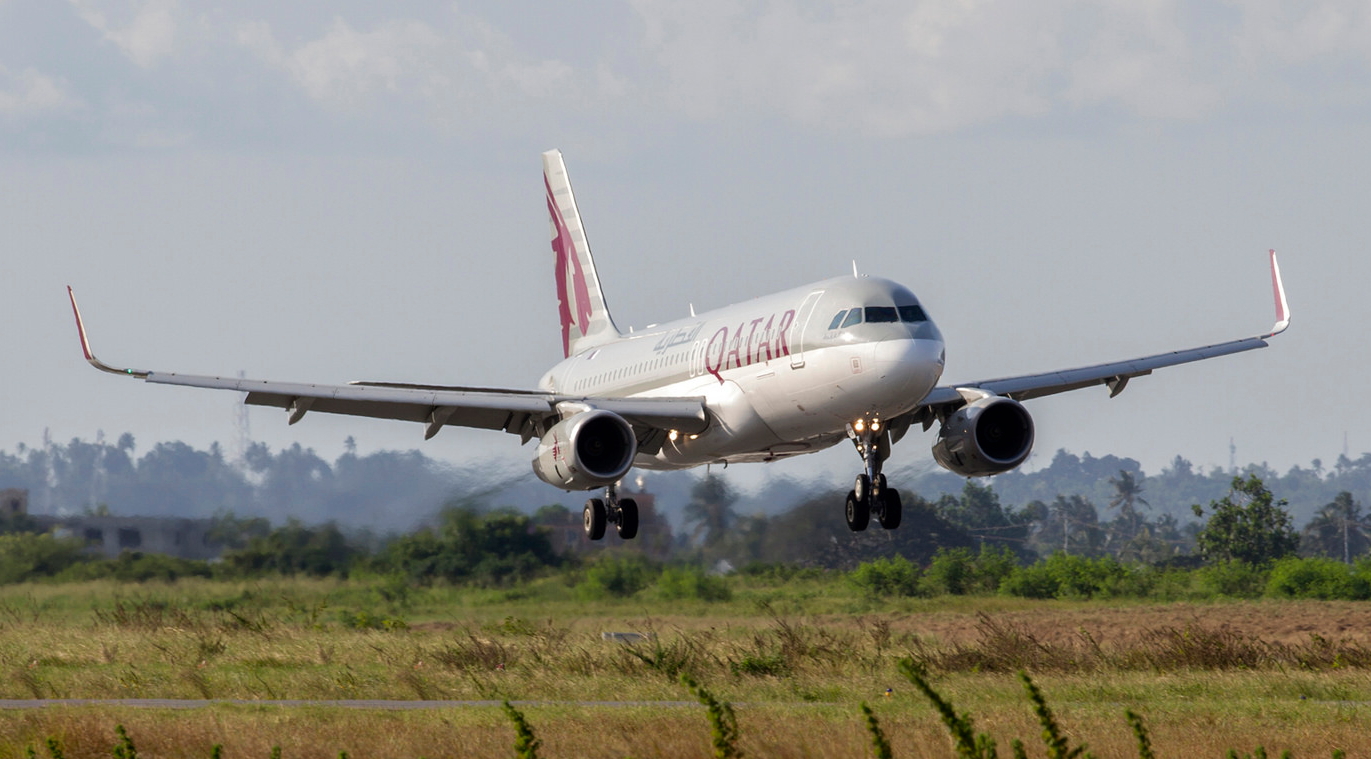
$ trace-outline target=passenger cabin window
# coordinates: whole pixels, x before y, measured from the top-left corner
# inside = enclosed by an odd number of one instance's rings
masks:
[[[844,317],[848,312],[845,310],[836,314],[833,318],[827,330],[835,330],[840,328]]]
[[[853,308],[848,314],[841,326],[843,328],[851,327],[862,322],[863,309],[859,308]]]
[[[870,306],[865,308],[865,320],[869,323],[897,323],[899,319],[896,308],[892,306]]]
[[[899,306],[898,309],[900,317],[900,321],[907,323],[913,323],[927,321],[927,316],[920,305],[915,304],[911,305]]]

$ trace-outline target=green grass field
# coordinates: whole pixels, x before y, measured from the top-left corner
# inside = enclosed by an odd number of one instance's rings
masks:
[[[900,659],[911,659],[933,687],[1011,757],[1010,740],[1023,739],[1029,756],[1048,756],[1039,721],[1016,673],[1023,669],[1043,691],[1066,738],[1097,756],[1140,756],[1125,710],[1141,715],[1157,757],[1247,755],[1262,747],[1273,757],[1288,749],[1297,757],[1371,756],[1371,625],[1354,602],[1264,601],[1185,604],[1036,601],[999,597],[876,600],[859,596],[843,581],[809,575],[789,581],[736,578],[729,601],[581,600],[567,581],[553,578],[510,590],[403,588],[388,580],[183,581],[172,584],[32,584],[0,587],[0,698],[154,698],[261,701],[354,699],[515,701],[541,742],[540,757],[714,756],[706,712],[680,681],[684,673],[736,708],[740,749],[746,756],[875,756],[861,704],[868,702],[896,757],[956,757],[953,740],[930,702],[899,670]],[[268,757],[277,745],[285,757],[514,756],[515,727],[498,705],[402,711],[216,703],[188,711],[99,705],[0,710],[0,756],[47,755],[46,740],[55,737],[67,757],[109,756],[121,723],[143,757],[208,756],[218,744],[226,757]],[[601,640],[602,632],[637,632],[649,636],[634,646]],[[598,701],[650,703],[609,707]]]

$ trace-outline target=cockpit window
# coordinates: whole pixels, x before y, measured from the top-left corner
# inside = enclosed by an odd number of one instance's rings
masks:
[[[848,313],[845,309],[834,316],[827,330],[834,330],[839,329],[843,321],[843,317]]]
[[[853,308],[848,313],[847,317],[843,322],[841,326],[843,328],[851,327],[862,322],[863,310],[862,308]]]
[[[901,322],[912,323],[927,321],[928,317],[920,305],[915,304],[898,307]]]
[[[869,323],[894,323],[899,321],[896,308],[892,306],[869,306],[865,308],[865,320]]]

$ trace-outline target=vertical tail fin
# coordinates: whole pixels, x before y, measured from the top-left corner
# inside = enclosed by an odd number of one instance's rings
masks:
[[[568,357],[620,337],[606,304],[560,150],[552,150],[542,154],[552,247],[555,257],[555,272],[564,355]]]

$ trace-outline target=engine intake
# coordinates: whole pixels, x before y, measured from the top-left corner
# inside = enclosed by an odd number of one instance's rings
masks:
[[[1006,397],[992,396],[979,399],[959,409],[944,422],[932,449],[935,460],[946,469],[962,476],[980,476],[998,474],[1019,466],[1030,454],[1034,440],[1034,427],[1030,414],[1019,402]]]
[[[541,438],[533,464],[534,473],[545,482],[565,490],[589,490],[615,483],[627,473],[637,452],[637,440],[630,424],[617,414],[601,409],[578,413],[558,423]]]

